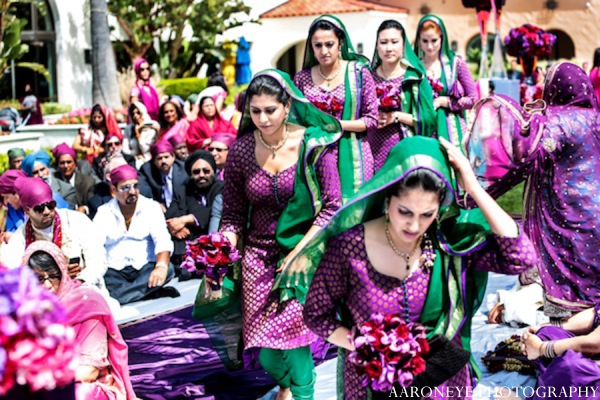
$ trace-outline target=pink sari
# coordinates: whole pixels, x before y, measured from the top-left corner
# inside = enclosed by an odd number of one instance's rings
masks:
[[[67,313],[70,325],[74,328],[76,344],[79,348],[79,365],[91,366],[100,370],[97,380],[93,382],[76,381],[76,394],[78,400],[135,400],[136,396],[130,381],[128,365],[128,349],[105,300],[96,290],[86,284],[71,279],[68,275],[68,269],[65,256],[57,246],[47,241],[37,241],[29,245],[23,257],[23,264],[27,265],[32,254],[38,251],[47,252],[55,261],[63,274],[57,294]]]

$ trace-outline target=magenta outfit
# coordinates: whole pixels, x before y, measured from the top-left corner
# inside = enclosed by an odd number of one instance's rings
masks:
[[[430,269],[422,268],[411,273],[404,281],[379,273],[370,262],[366,252],[363,225],[358,225],[335,237],[331,240],[312,281],[305,305],[305,321],[310,329],[324,339],[328,338],[341,324],[336,314],[340,301],[344,300],[353,323],[358,325],[368,321],[373,313],[378,312],[385,314],[397,313],[403,315],[405,289],[410,306],[409,315],[411,322],[419,321],[423,310],[430,280]],[[518,238],[508,238],[495,235],[489,244],[465,257],[468,267],[483,271],[490,271],[508,274],[518,274],[529,267],[530,263],[522,260],[537,260],[535,252],[527,236],[521,232]],[[346,357],[344,365],[345,399],[367,399],[367,390],[361,384],[362,378],[356,372],[354,367]],[[461,388],[463,396],[466,388],[474,386],[467,365],[464,370],[445,383],[447,387]],[[460,345],[460,338],[458,334],[452,341]],[[459,393],[458,390],[447,390],[442,393]]]
[[[249,133],[237,139],[229,151],[225,172],[224,204],[221,231],[236,233],[243,240],[242,279],[242,293],[243,337],[245,349],[264,348],[287,350],[309,345],[316,340],[316,336],[306,327],[302,319],[303,306],[295,299],[279,303],[279,293],[271,292],[276,274],[277,264],[281,257],[280,249],[275,236],[278,220],[293,193],[293,186],[297,166],[293,165],[276,175],[266,171],[258,165],[255,155],[256,142],[253,134]],[[327,223],[341,204],[341,198],[335,154],[327,149],[316,164],[316,171],[321,191],[323,205],[313,224],[322,226]]]
[[[594,90],[597,101],[600,105],[600,67],[594,67],[590,72],[590,74],[589,74]]]
[[[363,79],[363,85],[361,89],[362,94],[360,99],[356,99],[358,117],[355,119],[364,121],[367,128],[366,132],[362,132],[357,134],[361,143],[363,167],[364,173],[363,182],[365,182],[373,176],[374,171],[373,156],[367,137],[367,133],[371,129],[376,128],[378,123],[378,114],[374,80],[367,68],[363,68],[361,72]],[[311,75],[311,68],[300,70],[294,77],[294,83],[311,103],[315,104],[315,99],[324,95],[330,94],[338,100],[341,104],[345,104],[346,88],[344,83],[339,85],[329,92],[323,88],[314,84]],[[343,108],[336,113],[331,115],[340,120],[342,119]]]
[[[157,91],[151,83],[150,80],[146,81],[141,80],[140,76],[141,72],[140,68],[142,63],[148,63],[147,59],[141,58],[134,63],[134,70],[137,79],[134,85],[130,91],[130,97],[137,97],[139,102],[143,103],[146,108],[151,119],[158,122],[159,112],[159,97]]]
[[[410,135],[406,125],[397,123],[392,123],[380,129],[376,124],[374,128],[368,130],[367,137],[372,152],[374,163],[374,171],[377,172],[383,165],[391,148],[395,145],[402,139]],[[387,80],[381,77],[375,71],[372,75],[375,85],[380,85],[389,82],[401,93],[401,87],[404,76],[397,77]]]

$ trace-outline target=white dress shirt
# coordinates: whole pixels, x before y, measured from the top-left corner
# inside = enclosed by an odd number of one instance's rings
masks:
[[[126,228],[125,220],[115,197],[99,208],[94,219],[95,228],[99,235],[101,243],[104,247],[107,266],[116,270],[120,270],[130,265],[139,271],[147,263],[156,261],[156,255],[163,252],[172,253],[174,247],[165,221],[164,214],[159,203],[139,195],[135,212],[132,217],[129,229]]]

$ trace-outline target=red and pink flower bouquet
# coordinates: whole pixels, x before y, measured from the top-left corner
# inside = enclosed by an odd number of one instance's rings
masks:
[[[236,261],[240,259],[239,251],[234,247],[226,236],[219,232],[214,233],[202,236],[195,240],[187,242],[185,258],[180,266],[195,274],[207,278],[207,282],[210,282],[211,294],[211,298],[219,298],[222,296],[220,283],[228,271],[230,266]]]
[[[534,57],[550,57],[553,46],[556,40],[556,36],[547,32],[536,26],[529,24],[525,24],[519,27],[511,29],[504,40],[508,54],[519,58]]]
[[[307,96],[310,102],[320,110],[324,112],[334,116],[343,110],[344,104],[337,99],[332,93],[326,92],[328,93],[320,93],[315,96]]]
[[[424,372],[426,364],[423,356],[428,353],[429,347],[426,337],[426,327],[417,323],[407,323],[397,314],[384,315],[380,313],[372,314],[371,320],[353,328],[349,338],[355,347],[355,351],[351,352],[348,357],[355,366],[358,373],[363,376],[362,385],[375,391],[389,392],[396,383],[403,387],[409,387],[413,382],[415,376]]]
[[[378,101],[378,109],[387,112],[397,111],[401,110],[401,106],[402,102],[400,90],[390,82],[386,82],[381,84],[376,87],[376,94]]]

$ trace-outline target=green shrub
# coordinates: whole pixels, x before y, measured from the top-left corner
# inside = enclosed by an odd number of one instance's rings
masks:
[[[524,183],[522,183],[517,186],[506,193],[497,200],[498,204],[507,212],[511,214],[515,214],[522,215],[523,197]]]
[[[44,115],[59,114],[64,114],[69,112],[73,109],[71,105],[57,103],[55,102],[46,102],[48,103],[43,103],[41,104],[42,114]]]
[[[8,154],[6,153],[0,153],[0,175],[9,169],[9,165]],[[52,153],[51,148],[41,148],[44,150],[49,154],[50,158],[50,163],[52,166],[55,162],[55,159]],[[25,151],[26,155],[31,153],[34,151],[30,149],[26,149]]]
[[[18,100],[16,99],[9,99],[5,100],[0,100],[0,109],[10,107],[12,107],[18,110],[19,110],[21,106]]]
[[[196,94],[203,90],[206,86],[207,82],[207,78],[183,78],[179,79],[164,79],[160,81],[159,86],[163,91],[167,95],[178,95],[185,101],[190,94]]]
[[[230,105],[235,105],[235,96],[244,90],[248,87],[248,84],[244,84],[242,85],[234,85],[230,87],[229,88],[229,92],[227,97],[225,101],[225,104]]]

